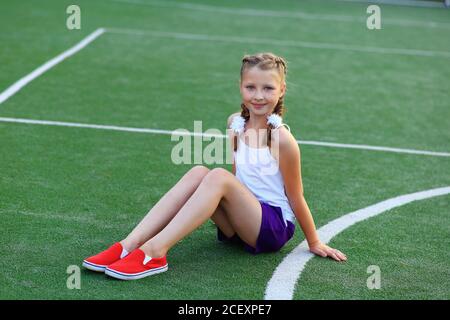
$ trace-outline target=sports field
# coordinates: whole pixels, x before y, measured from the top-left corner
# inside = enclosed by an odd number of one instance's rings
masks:
[[[369,30],[366,25],[368,3],[349,1],[300,1],[200,0],[178,1],[112,0],[39,0],[3,1],[0,5],[0,252],[0,299],[265,299],[450,299],[450,9],[381,4],[381,30]],[[319,229],[332,232],[330,244],[349,256],[346,264],[308,255],[298,223],[294,237],[280,252],[253,256],[240,247],[217,242],[215,226],[209,221],[169,251],[169,272],[136,281],[118,281],[81,268],[81,289],[69,289],[67,268],[121,240],[194,163],[177,165],[171,161],[171,150],[176,144],[166,132],[181,128],[193,131],[195,121],[202,121],[203,130],[218,128],[225,134],[227,116],[240,110],[239,71],[242,55],[269,50],[286,58],[288,67],[285,121],[300,144],[302,176],[306,199]],[[332,221],[380,203],[394,199],[369,218],[340,229]],[[81,9],[81,30],[68,30],[66,7],[76,3]],[[379,266],[381,288],[368,289],[369,266]],[[231,170],[231,164],[207,164],[211,168],[220,166]],[[45,70],[45,64],[55,58],[54,65]],[[289,294],[289,278],[295,289]],[[71,56],[60,56],[72,48]],[[43,66],[41,74],[32,72]],[[86,125],[111,126],[94,128]]]

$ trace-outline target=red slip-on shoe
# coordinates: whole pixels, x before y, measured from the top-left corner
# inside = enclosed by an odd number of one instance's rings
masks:
[[[107,249],[108,250],[103,251],[96,255],[90,257],[84,260],[82,265],[86,268],[93,271],[101,272],[105,271],[106,267],[123,258],[129,253],[123,248],[119,241],[117,242]]]
[[[134,280],[143,278],[152,275],[167,271],[168,267],[166,256],[159,258],[152,258],[148,256],[140,249],[136,249],[130,253],[127,257],[112,264],[107,267],[105,271],[105,274],[114,278],[124,280]]]

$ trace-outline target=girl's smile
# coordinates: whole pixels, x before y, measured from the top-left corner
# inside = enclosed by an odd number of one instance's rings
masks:
[[[261,109],[266,105],[264,104],[259,104],[253,103],[253,106],[257,109]]]

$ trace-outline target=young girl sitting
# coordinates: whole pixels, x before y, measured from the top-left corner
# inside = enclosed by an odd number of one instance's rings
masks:
[[[296,140],[282,122],[282,117],[284,111],[283,100],[286,89],[285,79],[287,70],[285,59],[270,53],[261,53],[256,55],[246,56],[242,59],[240,89],[242,98],[241,111],[230,116],[228,120],[228,134],[233,152],[232,173],[222,168],[209,169],[203,166],[195,166],[184,175],[158,202],[126,238],[114,244],[106,250],[83,261],[83,266],[91,270],[102,272],[112,277],[125,280],[137,279],[166,271],[168,267],[166,256],[171,247],[195,230],[210,218],[217,227],[217,236],[220,241],[231,241],[241,243],[247,251],[253,254],[278,251],[293,237],[296,219],[299,223],[308,242],[310,251],[320,256],[344,262],[347,258],[343,253],[324,244],[319,240],[311,213],[304,197],[300,165],[300,151]]]

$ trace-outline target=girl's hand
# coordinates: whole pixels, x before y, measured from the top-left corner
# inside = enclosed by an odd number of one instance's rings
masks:
[[[311,252],[319,256],[325,257],[329,257],[337,261],[346,261],[347,259],[346,255],[344,254],[340,251],[336,249],[334,249],[324,244],[319,241],[319,242],[316,243],[310,246],[310,252]]]

